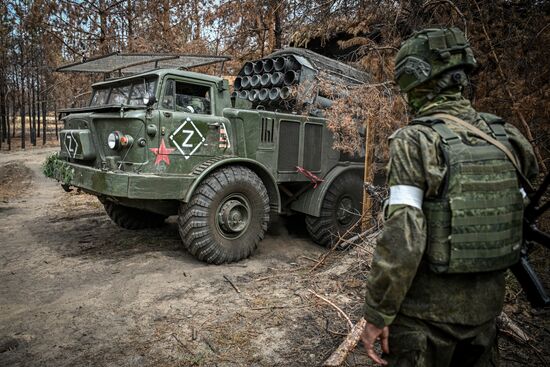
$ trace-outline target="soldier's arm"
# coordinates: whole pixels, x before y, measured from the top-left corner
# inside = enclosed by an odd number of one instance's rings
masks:
[[[370,273],[368,278],[364,311],[366,320],[379,328],[392,323],[415,276],[426,246],[426,221],[421,208],[424,194],[435,194],[444,176],[445,170],[435,144],[433,135],[425,135],[414,129],[406,128],[390,141],[390,160],[388,178],[390,189],[390,198],[383,230],[378,239]]]

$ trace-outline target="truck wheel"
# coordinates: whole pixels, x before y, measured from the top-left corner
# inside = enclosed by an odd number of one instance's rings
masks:
[[[231,166],[222,168],[212,173],[200,184],[187,204],[182,204],[178,221],[180,235],[187,250],[201,261],[217,264],[233,262],[246,258],[255,250],[259,242],[263,238],[269,222],[269,200],[266,188],[260,178],[250,169],[240,166]]]
[[[106,211],[111,220],[119,226],[126,229],[132,229],[155,228],[164,225],[165,216],[147,211],[120,205],[106,200],[103,204]]]
[[[347,172],[336,178],[331,184],[324,197],[319,218],[308,214],[306,217],[306,227],[309,234],[313,241],[323,246],[329,247],[335,244],[349,229],[355,225],[360,218],[361,214],[363,187],[363,181],[360,175],[356,173]]]

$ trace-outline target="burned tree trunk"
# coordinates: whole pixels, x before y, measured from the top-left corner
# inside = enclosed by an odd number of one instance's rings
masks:
[[[42,102],[42,126],[43,130],[42,137],[42,142],[45,146],[47,137],[46,138],[47,126],[47,107],[46,94],[44,94]],[[45,83],[44,88],[44,90],[47,90],[47,86]]]
[[[41,90],[40,85],[40,76],[37,72],[35,81],[36,83],[36,106],[37,128],[37,137],[40,137],[41,131],[41,123],[40,118],[41,120],[40,109],[41,105],[40,104],[40,94]]]
[[[25,111],[25,79],[23,71],[23,68],[21,68],[21,77],[20,102],[21,134],[21,149],[25,149],[25,116],[26,118]]]
[[[36,100],[34,73],[31,72],[29,79],[29,123],[31,127],[31,142],[33,146],[36,146],[36,113],[35,108],[36,104]]]

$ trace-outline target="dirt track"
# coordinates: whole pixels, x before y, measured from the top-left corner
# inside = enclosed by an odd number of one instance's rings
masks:
[[[283,226],[277,226],[279,233],[272,229],[252,258],[235,265],[211,266],[197,261],[182,249],[174,220],[159,230],[129,231],[114,226],[95,197],[74,192],[67,194],[55,182],[41,176],[40,166],[50,149],[0,156],[0,165],[22,163],[33,172],[21,197],[4,199],[0,207],[1,274],[0,303],[0,337],[8,350],[0,355],[0,365],[29,365],[66,366],[89,365],[119,366],[256,365],[317,365],[329,350],[324,347],[323,325],[317,325],[311,314],[317,303],[308,299],[309,294],[302,278],[313,263],[301,256],[316,258],[325,251],[310,242],[304,233],[288,234]],[[305,353],[301,356],[293,356],[297,345]],[[239,294],[223,276],[231,280],[239,290]],[[279,275],[284,277],[284,282],[276,282]],[[311,339],[304,333],[309,327]]]
[[[326,251],[309,241],[298,221],[276,223],[251,259],[233,265],[211,266],[197,261],[182,250],[174,219],[159,230],[127,231],[114,226],[95,197],[75,192],[65,193],[55,182],[41,176],[40,166],[50,149],[0,155],[0,171],[9,166],[21,179],[22,184],[1,181],[0,196],[0,366],[315,366],[320,364],[341,341],[341,334],[347,332],[346,323],[334,310],[311,295],[310,289],[331,299],[356,321],[360,314],[365,269],[358,269],[358,253],[354,251],[331,256],[325,267],[311,273],[314,260]],[[500,344],[504,351],[513,349],[504,365],[542,365],[549,336],[547,315],[529,319],[531,323],[544,323],[543,330],[526,328],[537,336],[536,348],[542,351],[542,358],[536,357],[529,346],[518,346],[505,341]],[[367,365],[359,349],[349,360],[349,365]],[[226,279],[237,287],[238,293]]]

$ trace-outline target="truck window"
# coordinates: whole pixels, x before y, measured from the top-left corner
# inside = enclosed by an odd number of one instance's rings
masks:
[[[211,114],[211,110],[210,87],[191,84],[169,79],[166,84],[165,91],[162,103],[162,107],[173,110],[199,114]]]
[[[92,106],[105,105],[109,96],[110,88],[102,88],[104,89],[99,89],[95,90],[90,105]]]
[[[168,80],[165,87],[164,94],[162,102],[162,107],[168,109],[173,110],[174,108],[174,80]]]
[[[90,102],[90,106],[115,105],[145,105],[145,101],[144,98],[148,95],[149,97],[155,95],[155,91],[157,78],[149,76],[148,77],[120,82],[109,85],[103,85],[94,89],[92,98]]]
[[[128,105],[140,105],[144,104],[144,98],[154,96],[155,92],[155,81],[148,81],[144,80],[135,82],[132,85],[132,89]]]
[[[129,95],[131,86],[129,85],[124,85],[122,86],[114,87],[111,92],[109,99],[109,104],[127,104],[128,98],[129,100]]]

